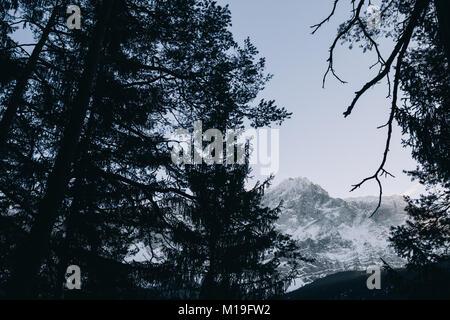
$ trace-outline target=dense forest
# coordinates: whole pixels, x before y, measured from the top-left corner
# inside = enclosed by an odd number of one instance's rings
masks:
[[[249,40],[241,47],[234,41],[229,29],[230,11],[212,1],[143,1],[115,0],[110,1],[81,1],[82,24],[80,29],[66,27],[68,1],[40,1],[39,7],[32,1],[6,1],[1,4],[1,111],[0,167],[1,251],[0,292],[8,297],[69,298],[74,295],[85,298],[172,298],[266,298],[281,294],[296,275],[296,266],[302,258],[294,241],[278,232],[274,226],[278,212],[258,205],[269,180],[250,189],[244,187],[250,171],[248,163],[229,165],[175,165],[171,159],[171,134],[181,128],[190,130],[197,119],[210,128],[239,130],[247,123],[256,128],[282,122],[290,114],[272,101],[254,101],[270,77],[264,72],[265,62]],[[82,271],[83,293],[68,292],[65,288],[66,269],[69,265],[78,265]],[[17,44],[12,37],[12,32],[19,27],[28,28],[37,40],[36,44]],[[149,259],[134,259],[145,253]]]

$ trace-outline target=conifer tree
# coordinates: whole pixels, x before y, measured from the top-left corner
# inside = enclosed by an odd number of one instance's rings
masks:
[[[264,60],[255,61],[256,50],[248,41],[242,49],[234,42],[228,29],[230,18],[229,10],[209,0],[168,1],[117,0],[104,2],[81,2],[82,30],[68,31],[61,22],[54,26],[33,70],[21,111],[17,113],[13,134],[9,136],[1,177],[1,218],[9,223],[1,245],[2,267],[9,276],[8,297],[74,297],[109,298],[140,297],[171,297],[179,295],[187,285],[195,283],[197,290],[191,297],[199,296],[205,273],[203,268],[195,271],[196,279],[181,280],[184,271],[174,257],[180,255],[189,264],[197,264],[197,258],[186,253],[171,251],[184,233],[178,227],[189,220],[180,220],[180,212],[192,206],[198,212],[215,204],[198,202],[197,195],[208,193],[210,185],[195,185],[193,175],[172,163],[168,133],[201,119],[218,128],[242,128],[246,118],[256,127],[280,122],[289,115],[284,109],[278,109],[272,101],[262,101],[254,106],[250,105],[269,77],[262,74]],[[248,211],[250,216],[265,218],[253,230],[264,230],[261,247],[241,252],[242,262],[251,262],[251,268],[256,268],[265,254],[272,258],[265,271],[239,268],[221,293],[231,297],[230,288],[247,279],[246,289],[232,296],[266,296],[277,293],[294,273],[291,269],[284,276],[276,266],[280,257],[292,249],[292,263],[297,252],[294,244],[273,229],[276,211],[251,207],[259,203],[258,191],[244,191],[243,182],[249,173],[247,166],[203,172],[209,180],[223,176],[234,183],[225,189],[217,187],[218,198],[207,201],[231,200],[231,188],[242,194],[243,206],[231,213],[244,223],[250,219],[243,214]],[[78,294],[64,290],[65,271],[70,264],[80,265],[84,278],[84,290]],[[223,260],[218,266],[222,274],[228,270]],[[223,222],[231,212],[221,210]],[[235,234],[236,246],[244,235]],[[204,237],[203,226],[199,226],[198,235]],[[278,253],[268,253],[277,246]],[[225,225],[224,230],[232,229],[232,225]]]

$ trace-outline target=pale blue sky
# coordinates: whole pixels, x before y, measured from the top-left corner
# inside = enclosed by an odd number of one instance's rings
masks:
[[[322,20],[331,11],[333,0],[312,1],[304,0],[219,0],[220,4],[229,4],[233,20],[232,32],[240,43],[248,36],[267,60],[267,70],[274,74],[274,78],[260,97],[276,99],[279,105],[294,113],[293,118],[285,122],[280,131],[280,168],[275,180],[275,184],[289,177],[304,176],[325,188],[331,196],[342,197],[376,195],[378,191],[376,184],[371,182],[353,193],[348,192],[351,185],[374,173],[380,162],[385,143],[386,130],[376,130],[378,126],[387,122],[390,100],[386,99],[387,87],[385,82],[381,83],[362,98],[351,116],[345,120],[342,114],[352,99],[355,91],[359,90],[376,71],[368,68],[376,61],[373,52],[364,54],[357,47],[350,51],[347,45],[337,47],[335,57],[335,66],[337,71],[348,84],[343,85],[333,78],[329,76],[325,89],[322,89],[322,76],[327,67],[328,49],[336,34],[337,26],[349,17],[349,7],[338,8],[335,17],[313,36],[309,27]],[[396,126],[386,168],[395,175],[395,179],[382,180],[385,195],[401,194],[416,188],[416,184],[401,171],[415,168],[416,164],[410,155],[410,151],[401,147],[401,130]],[[384,53],[389,51],[391,43],[384,41]]]

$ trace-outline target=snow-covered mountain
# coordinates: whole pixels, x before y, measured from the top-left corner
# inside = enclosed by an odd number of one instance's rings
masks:
[[[404,223],[406,216],[404,209],[406,204],[401,196],[384,197],[381,208],[373,218],[369,218],[377,204],[377,197],[350,198],[345,200],[331,197],[324,189],[305,178],[291,178],[271,189],[265,195],[263,204],[272,207],[277,207],[282,200],[282,213],[278,221],[278,227],[284,232],[290,234],[296,239],[300,241],[305,256],[316,260],[312,263],[305,263],[302,270],[302,275],[290,289],[295,289],[324,276],[338,272],[350,270],[364,270],[370,265],[382,265],[381,258],[394,267],[401,267],[404,263],[389,246],[388,237],[391,226],[396,226]]]

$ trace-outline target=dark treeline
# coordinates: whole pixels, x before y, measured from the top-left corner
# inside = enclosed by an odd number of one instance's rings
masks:
[[[78,1],[82,14],[82,30],[69,30],[66,25],[68,1],[24,1],[2,1],[0,5],[0,256],[0,296],[10,298],[268,298],[282,294],[287,286],[297,275],[297,265],[302,260],[297,244],[273,227],[280,210],[261,207],[260,201],[269,180],[249,190],[244,187],[250,174],[249,164],[221,165],[176,165],[172,162],[170,134],[181,128],[192,130],[194,121],[201,120],[207,128],[240,129],[247,123],[255,128],[282,122],[291,115],[271,101],[254,101],[271,76],[264,73],[265,63],[249,40],[239,47],[229,30],[231,18],[228,9],[208,0],[145,0]],[[65,290],[66,268],[70,265],[79,265],[82,272],[82,291]],[[35,43],[17,43],[12,33],[18,28],[33,32]]]

